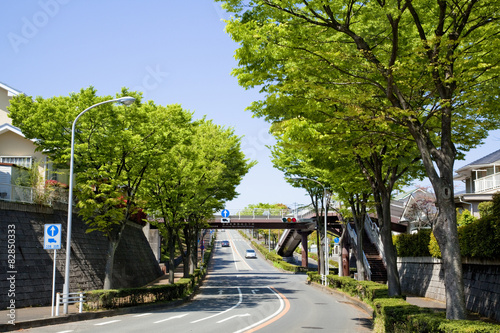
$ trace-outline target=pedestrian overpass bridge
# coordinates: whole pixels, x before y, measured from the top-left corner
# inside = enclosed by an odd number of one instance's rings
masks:
[[[264,209],[255,209],[253,210],[235,211],[226,217],[219,215],[212,218],[208,223],[212,229],[281,229],[285,231],[280,238],[275,248],[277,254],[285,257],[292,256],[295,249],[301,244],[303,252],[307,252],[307,236],[317,229],[316,217],[314,213],[309,212],[301,214],[288,214],[288,210]],[[336,235],[340,235],[342,227],[338,221],[336,216],[328,216],[328,231]],[[307,256],[302,256],[305,261],[302,265],[307,266]]]
[[[292,213],[288,210],[254,209],[255,210],[234,211],[229,216],[229,211],[223,216],[219,214],[213,217],[208,223],[212,229],[281,229],[285,230],[279,240],[275,249],[278,255],[285,257],[292,256],[297,246],[302,245],[302,266],[308,267],[307,242],[307,237],[318,228],[317,218],[313,210],[302,214]],[[347,241],[343,242],[342,259],[346,256],[347,260],[342,260],[344,266],[348,260],[349,247],[354,251],[356,256],[362,257],[367,279],[384,283],[387,281],[387,274],[384,262],[383,247],[381,240],[378,224],[375,219],[367,215],[364,223],[362,253],[357,254],[357,236],[352,223],[343,224],[338,221],[338,217],[331,211],[327,217],[327,230],[330,235],[341,236],[344,228]],[[391,229],[398,232],[405,232],[405,226],[392,222]],[[345,274],[349,273],[348,263],[346,267],[342,268]],[[324,217],[319,216],[321,225]]]

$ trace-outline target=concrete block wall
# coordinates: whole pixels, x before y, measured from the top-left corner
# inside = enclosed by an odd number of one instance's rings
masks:
[[[3,294],[0,298],[0,307],[4,308],[14,299],[16,307],[51,305],[54,250],[43,250],[44,234],[44,225],[57,223],[62,225],[62,248],[57,250],[56,271],[56,291],[62,292],[64,279],[65,262],[67,211],[64,207],[56,208],[0,201],[0,290]],[[70,281],[70,291],[101,289],[103,286],[108,240],[99,232],[86,233],[86,224],[74,213],[72,221],[72,235]],[[145,285],[163,274],[139,225],[128,223],[116,252],[113,279],[116,288],[137,287]],[[12,242],[15,246],[15,262],[13,267],[8,266],[12,248],[8,248]],[[8,237],[13,234],[16,238]]]
[[[488,261],[464,260],[462,265],[463,269],[464,287],[466,302],[466,306],[469,311],[475,312],[494,319],[500,322],[500,261]],[[441,260],[429,257],[408,257],[406,258],[399,258],[397,263],[400,276],[401,286],[403,293],[431,298],[445,302],[444,273],[442,267]]]

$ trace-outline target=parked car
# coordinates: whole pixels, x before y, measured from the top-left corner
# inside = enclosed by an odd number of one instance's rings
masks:
[[[221,243],[221,246],[224,247],[229,247],[230,245],[229,241],[225,240],[224,239]]]
[[[251,249],[247,249],[246,251],[245,258],[255,258],[256,260],[257,256],[255,250]]]

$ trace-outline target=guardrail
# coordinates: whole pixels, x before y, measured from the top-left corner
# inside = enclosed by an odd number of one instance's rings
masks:
[[[83,309],[83,303],[85,299],[83,293],[70,293],[65,296],[67,294],[62,294],[58,292],[56,295],[56,299],[55,308],[56,310],[54,315],[59,316],[59,309],[60,305],[62,305],[66,303],[71,304],[79,303],[79,313],[82,313]]]

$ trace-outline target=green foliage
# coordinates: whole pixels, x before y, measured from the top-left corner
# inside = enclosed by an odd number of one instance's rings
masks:
[[[172,246],[180,239],[179,229],[185,234],[184,240],[188,249],[192,249],[193,237],[215,211],[222,208],[225,201],[233,199],[237,195],[236,188],[242,178],[255,163],[246,159],[241,149],[241,138],[235,135],[233,129],[225,128],[205,119],[193,121],[191,112],[183,110],[180,105],[159,106],[150,101],[143,104],[140,93],[123,89],[116,97],[132,96],[137,99],[130,107],[120,106],[110,103],[96,104],[112,100],[113,96],[98,96],[93,86],[65,97],[37,98],[21,95],[12,99],[9,109],[14,124],[20,127],[28,139],[36,139],[37,149],[49,155],[55,166],[67,167],[70,157],[71,128],[74,120],[79,119],[76,125],[74,151],[76,188],[75,193],[80,214],[88,224],[87,232],[100,231],[110,240],[108,259],[112,258],[121,236],[125,223],[145,210],[164,219],[164,223],[158,225],[162,233]],[[112,269],[110,264],[106,273],[105,286],[111,281],[110,276]],[[89,112],[77,118],[84,109]]]
[[[465,257],[483,259],[495,259],[500,257],[500,218],[493,215],[488,215],[485,217],[481,218],[474,222],[458,228],[458,234],[460,246],[461,256]],[[436,240],[433,234],[431,234],[429,245],[429,251],[432,257],[440,258],[441,254]]]
[[[432,232],[430,236],[429,247],[429,253],[430,253],[432,257],[439,258],[441,258],[441,252],[439,246],[435,237],[433,233]]]
[[[327,178],[329,184],[350,189],[351,183],[355,186],[352,192],[359,194],[360,183],[354,184],[350,171],[361,171],[376,193],[375,202],[381,203],[389,198],[392,190],[412,178],[421,176],[419,156],[434,189],[441,216],[450,216],[454,213],[449,189],[443,191],[453,180],[453,162],[467,151],[482,143],[489,130],[500,128],[500,75],[497,0],[471,1],[379,1],[371,0],[359,2],[329,1],[297,1],[293,0],[271,1],[218,0],[232,14],[225,29],[239,46],[236,52],[238,67],[232,71],[241,86],[248,88],[259,88],[264,97],[248,107],[255,115],[273,123],[272,131],[283,141],[281,156],[291,142],[293,150],[299,153],[298,158],[291,152],[285,161],[290,172],[308,166],[300,175],[317,177],[321,181],[331,170],[352,179]],[[451,244],[446,232],[440,232],[440,243],[452,249],[445,260],[459,257],[458,244]],[[437,221],[433,226],[442,229],[456,226],[455,217]],[[446,285],[448,296],[461,295],[456,289],[459,283],[450,283]],[[463,317],[463,299],[454,299],[462,310],[451,315]],[[459,271],[451,271],[450,279],[459,279]]]
[[[492,214],[498,218],[500,218],[500,192],[496,192],[498,193],[493,194],[492,201]]]
[[[480,217],[482,218],[487,216],[493,214],[493,202],[491,201],[486,201],[488,202],[483,202],[479,203],[478,208],[480,213]]]
[[[487,259],[491,259],[500,258],[500,217],[489,215],[469,225],[459,228],[459,238],[461,251],[461,255],[465,257]]]
[[[175,284],[156,286],[145,288],[110,289],[106,290],[97,290],[86,292],[85,308],[87,311],[92,310],[117,308],[122,307],[134,306],[142,304],[167,301],[171,301],[182,297],[186,295],[189,289],[189,280],[187,281],[180,281]]]
[[[459,211],[461,210],[457,208],[456,210],[457,214],[457,223],[459,226],[463,226],[468,225],[476,221],[478,219],[477,218],[473,216],[471,212],[469,210],[465,210]]]
[[[400,257],[421,257],[430,256],[429,249],[428,244],[429,246],[431,230],[429,229],[421,229],[418,233],[414,234],[404,234],[393,236],[393,242],[396,249],[397,255]]]

